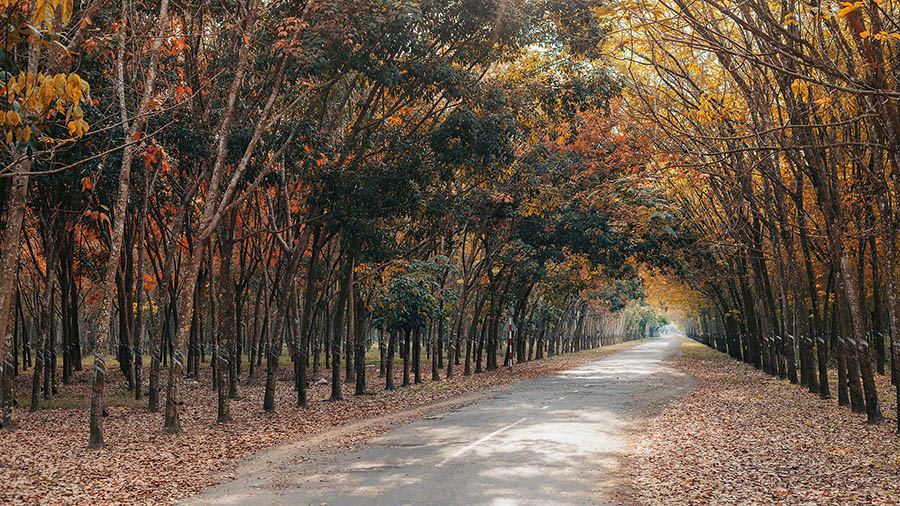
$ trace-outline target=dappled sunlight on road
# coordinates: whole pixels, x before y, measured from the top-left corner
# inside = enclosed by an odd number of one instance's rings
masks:
[[[594,489],[601,478],[618,469],[626,435],[636,418],[685,390],[680,374],[660,362],[677,348],[677,338],[656,339],[608,358],[558,374],[517,383],[485,400],[385,432],[350,453],[317,456],[276,474],[263,475],[242,484],[222,486],[219,495],[214,488],[202,501],[207,504],[283,503],[345,505],[381,504],[388,505],[423,504],[563,505],[592,503],[597,499]]]

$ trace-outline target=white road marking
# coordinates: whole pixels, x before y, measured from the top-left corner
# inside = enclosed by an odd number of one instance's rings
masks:
[[[438,468],[451,460],[461,455],[474,448],[478,445],[528,419],[527,418],[522,418],[513,423],[499,429],[466,446],[454,453],[437,465]]]
[[[548,408],[550,406],[546,405],[540,408],[541,409],[543,410]]]

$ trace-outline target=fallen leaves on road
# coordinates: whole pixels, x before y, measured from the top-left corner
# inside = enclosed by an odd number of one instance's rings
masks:
[[[483,388],[539,376],[575,366],[636,344],[632,342],[580,353],[560,356],[470,376],[463,376],[461,366],[455,378],[431,384],[428,363],[423,368],[424,384],[401,389],[402,364],[394,365],[399,390],[385,393],[377,368],[368,367],[366,380],[373,395],[353,396],[353,384],[343,385],[344,401],[329,402],[330,382],[311,382],[308,393],[310,408],[298,409],[288,368],[282,368],[277,388],[275,413],[263,413],[264,382],[258,379],[240,387],[241,400],[232,401],[231,412],[234,423],[216,424],[216,400],[207,374],[202,383],[187,381],[181,420],[184,431],[176,436],[162,433],[162,413],[149,413],[141,403],[109,408],[104,430],[107,447],[99,451],[88,451],[88,413],[86,409],[56,408],[30,413],[17,410],[19,429],[0,433],[0,504],[167,504],[228,478],[227,472],[240,459],[262,449],[355,420],[393,413]],[[60,399],[85,399],[90,389],[87,369],[70,385],[60,385]],[[31,374],[20,376],[18,391],[25,389]]]
[[[697,377],[701,382],[696,390],[672,404],[648,424],[647,431],[640,435],[632,456],[628,479],[633,499],[640,504],[701,505],[774,504],[797,505],[897,504],[900,499],[900,438],[895,431],[896,420],[891,413],[895,401],[887,377],[879,377],[881,403],[889,422],[878,425],[866,425],[864,416],[852,414],[848,407],[839,407],[834,399],[822,400],[799,387],[774,378],[691,341],[685,343],[683,355],[673,360],[673,365]]]

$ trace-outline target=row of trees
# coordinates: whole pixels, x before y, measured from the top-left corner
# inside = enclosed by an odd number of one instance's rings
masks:
[[[299,406],[305,406],[310,366],[317,375],[322,352],[331,374],[331,398],[341,399],[341,380],[355,383],[357,395],[366,391],[365,355],[374,335],[381,341],[387,388],[394,388],[393,359],[398,346],[404,359],[404,384],[421,379],[421,347],[430,350],[432,380],[455,373],[498,368],[507,321],[519,328],[507,360],[521,361],[598,345],[622,335],[646,336],[659,321],[645,311],[618,312],[643,295],[635,264],[660,257],[675,241],[672,212],[652,179],[645,178],[647,137],[625,126],[611,101],[620,91],[619,81],[599,56],[603,32],[593,2],[561,0],[321,0],[262,2],[255,0],[169,2],[23,0],[0,7],[8,32],[2,61],[9,104],[0,203],[6,211],[0,266],[0,327],[4,331],[4,427],[14,424],[12,378],[21,363],[32,365],[32,410],[74,376],[92,351],[91,448],[103,447],[103,403],[109,389],[108,353],[115,356],[124,385],[153,412],[164,408],[164,427],[178,432],[184,376],[199,376],[209,355],[220,422],[231,421],[230,400],[239,395],[241,374],[265,374],[264,410],[273,410],[280,355],[288,349]]]
[[[693,2],[667,1],[621,2],[618,10],[603,13],[620,19],[628,30],[619,36],[622,46],[628,48],[622,68],[632,77],[627,99],[634,118],[652,129],[658,151],[655,164],[668,182],[671,197],[686,220],[677,233],[697,239],[697,249],[683,251],[683,276],[705,295],[705,309],[693,325],[696,333],[715,338],[715,346],[772,374],[800,384],[827,399],[836,387],[839,400],[874,423],[883,420],[875,378],[890,366],[893,384],[900,388],[900,305],[897,258],[900,134],[897,69],[900,62],[900,5],[879,1],[832,4],[800,0],[775,3],[753,0],[736,4],[714,0]],[[828,370],[837,367],[838,385],[829,382]]]

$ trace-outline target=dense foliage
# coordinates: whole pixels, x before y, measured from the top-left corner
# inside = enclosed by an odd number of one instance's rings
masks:
[[[648,334],[665,321],[641,302],[646,295],[639,271],[645,262],[665,267],[674,261],[676,219],[649,167],[649,137],[624,122],[619,102],[623,81],[604,59],[605,24],[596,17],[597,2],[546,0],[323,0],[261,2],[257,0],[168,2],[24,0],[0,5],[10,41],[1,56],[5,86],[3,177],[6,224],[0,269],[0,328],[8,329],[4,424],[13,425],[11,376],[29,368],[33,378],[30,408],[36,410],[74,377],[92,352],[91,447],[103,447],[104,396],[121,385],[154,411],[164,408],[166,429],[180,431],[184,379],[213,375],[220,423],[231,420],[230,399],[239,397],[242,375],[265,376],[264,410],[274,410],[281,355],[287,347],[298,405],[305,406],[308,379],[318,375],[323,354],[332,379],[332,398],[340,400],[342,377],[366,393],[366,350],[377,344],[388,389],[393,389],[392,361],[398,348],[404,362],[404,384],[420,381],[422,352],[432,359],[431,377],[497,368],[501,355],[510,364]],[[503,354],[510,322],[518,331]]]

